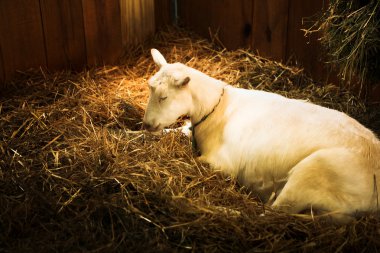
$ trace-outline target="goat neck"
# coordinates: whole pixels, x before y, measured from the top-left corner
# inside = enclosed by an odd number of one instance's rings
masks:
[[[198,74],[196,78],[192,78],[191,92],[192,94],[192,108],[190,114],[191,121],[193,125],[201,121],[203,117],[211,112],[219,101],[223,90],[226,85],[224,82],[217,80],[206,75],[201,72],[202,76]]]

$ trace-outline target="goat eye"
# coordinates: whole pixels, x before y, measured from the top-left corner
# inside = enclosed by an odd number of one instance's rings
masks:
[[[167,99],[167,95],[166,97],[161,97],[159,98],[159,102],[161,102]]]

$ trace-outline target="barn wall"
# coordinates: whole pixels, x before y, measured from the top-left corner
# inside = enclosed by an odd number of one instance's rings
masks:
[[[164,2],[164,0],[47,0],[29,0],[27,5],[23,0],[1,0],[0,5],[0,87],[6,85],[4,81],[12,78],[17,70],[25,70],[29,68],[37,68],[41,66],[50,70],[70,68],[79,69],[86,65],[90,66],[115,63],[121,54],[125,46],[138,44],[154,33],[155,29],[155,2]]]
[[[210,36],[210,34],[217,34],[222,43],[228,48],[232,49],[241,47],[250,48],[257,51],[260,55],[271,59],[288,63],[291,59],[293,64],[300,63],[314,78],[319,79],[327,75],[321,60],[321,49],[316,37],[309,38],[305,38],[301,29],[306,27],[303,23],[303,18],[312,16],[323,10],[324,1],[282,0],[210,0],[206,1],[200,0],[178,0],[179,12],[181,22],[186,26],[205,36]]]
[[[159,29],[165,28],[167,26],[172,24],[173,16],[172,18],[173,9],[172,4],[172,0],[156,0],[154,1],[155,7],[155,22],[156,30]]]
[[[40,13],[35,14],[41,16],[41,24],[36,24],[36,26],[41,27],[43,34],[43,43],[40,42],[40,46],[44,47],[44,54],[39,54],[46,59],[46,64],[49,68],[56,69],[61,67],[69,67],[78,68],[83,66],[83,61],[86,57],[86,44],[84,30],[83,10],[81,1],[74,0],[62,1],[40,0]],[[24,59],[23,54],[15,54],[16,58],[22,61],[29,60]],[[10,26],[14,33],[17,30],[13,28],[13,22]],[[38,62],[35,64],[31,64],[31,67],[35,66]]]
[[[0,53],[1,58],[0,61],[3,78],[7,78],[18,69],[26,69],[33,66],[46,66],[46,62],[44,42],[44,35],[41,18],[39,0],[30,0],[28,6],[25,5],[23,0],[4,0],[0,2]]]
[[[131,44],[135,45],[140,43],[155,32],[155,0],[142,0],[134,1],[122,0],[122,21],[123,45],[127,46]]]
[[[190,28],[200,34],[206,37],[216,34],[224,46],[231,49],[241,47],[245,47],[251,43],[252,38],[251,34],[252,18],[252,12],[253,0],[211,0],[207,1],[197,0],[178,0],[178,11],[180,23],[185,26]]]
[[[340,85],[339,78],[331,70],[324,57],[324,51],[318,40],[318,34],[313,34],[305,37],[303,30],[310,27],[316,16],[327,8],[329,1],[280,0],[177,0],[180,23],[206,37],[218,38],[223,45],[230,49],[235,49],[240,47],[252,49],[262,56],[274,60],[281,61],[289,65],[297,65],[305,69],[314,79],[323,83],[328,82]],[[359,92],[360,87],[356,87],[352,92],[366,96],[368,102],[380,102],[380,85],[367,84],[363,92]]]

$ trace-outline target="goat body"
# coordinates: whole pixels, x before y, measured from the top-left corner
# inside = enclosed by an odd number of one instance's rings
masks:
[[[376,211],[378,200],[377,185],[379,185],[380,160],[380,142],[372,132],[344,113],[299,100],[291,99],[269,92],[241,89],[230,86],[203,73],[179,63],[169,64],[157,50],[153,49],[152,54],[155,61],[161,68],[149,81],[151,92],[144,120],[148,130],[155,131],[174,123],[179,117],[187,113],[196,129],[194,137],[202,155],[201,159],[209,163],[212,167],[230,175],[237,177],[240,183],[249,187],[264,201],[279,209],[292,213],[298,213],[309,208],[333,213],[332,217],[339,218],[359,212]]]

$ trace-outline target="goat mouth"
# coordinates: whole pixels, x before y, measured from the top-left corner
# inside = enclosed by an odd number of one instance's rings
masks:
[[[155,133],[153,132],[157,132],[161,130],[162,130],[161,124],[159,124],[155,126],[150,126],[146,128],[147,131],[151,132]]]

